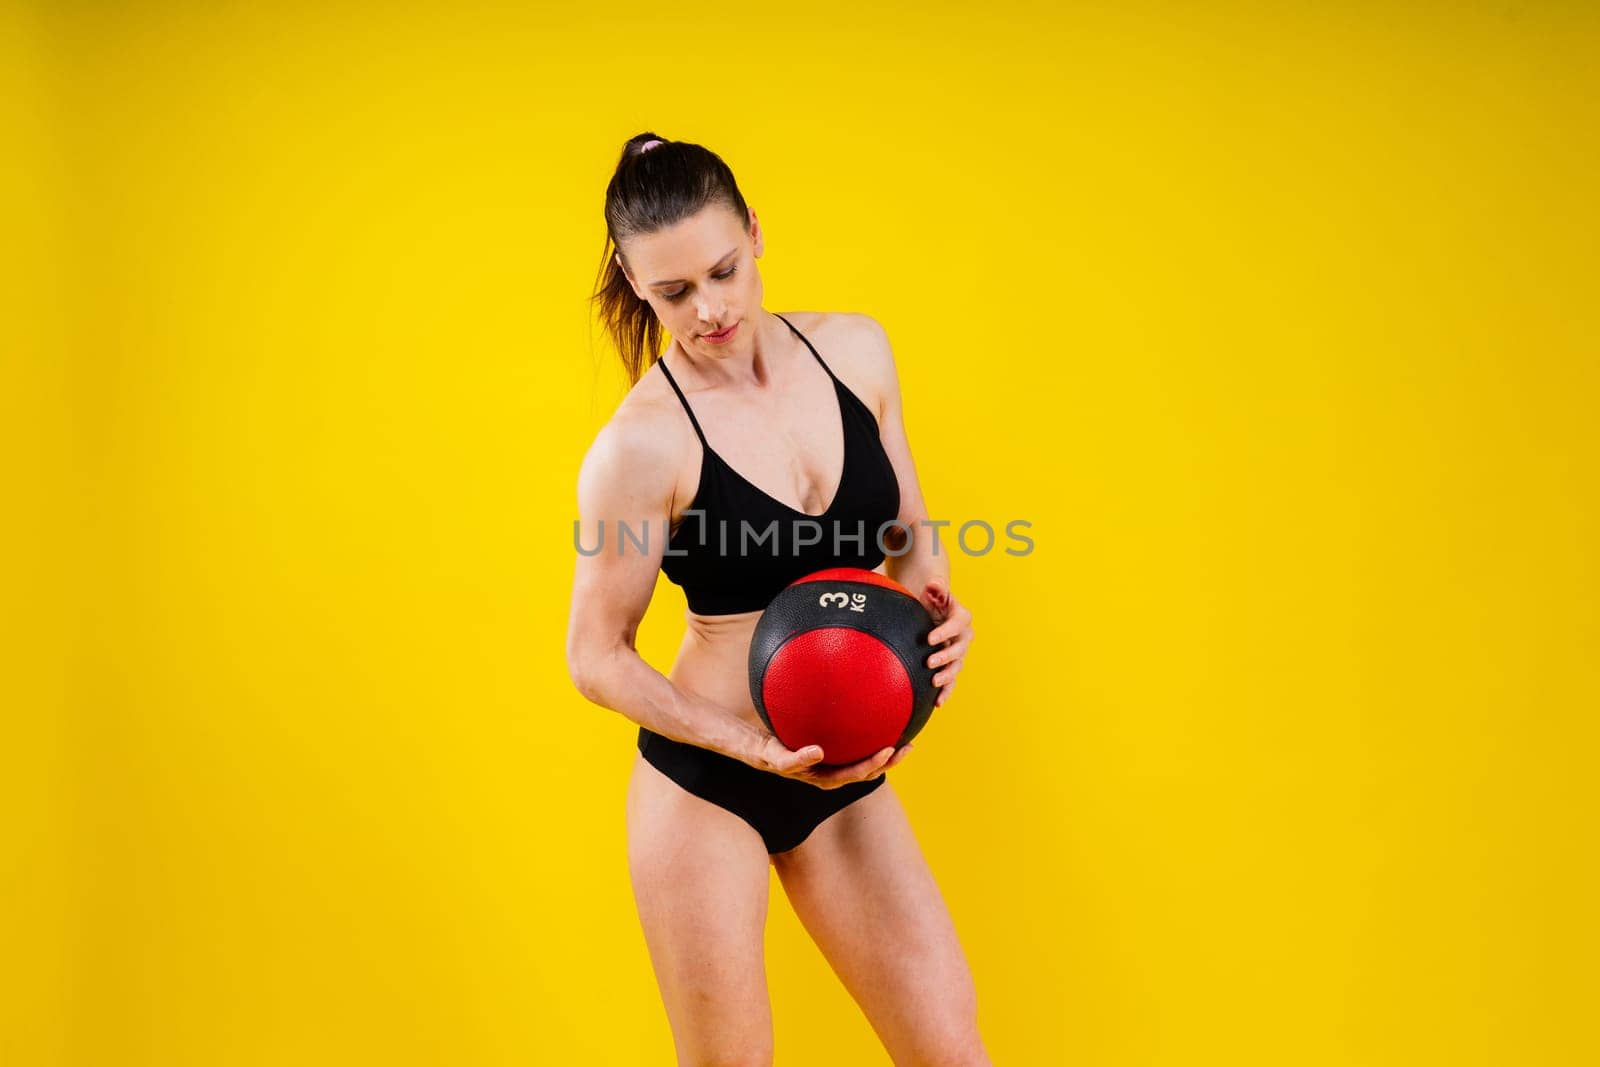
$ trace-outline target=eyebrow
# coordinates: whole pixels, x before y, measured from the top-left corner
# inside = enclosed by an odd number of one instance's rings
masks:
[[[648,283],[651,288],[683,283],[687,283],[688,279],[672,279],[668,280],[655,281]],[[738,248],[734,248],[726,253],[713,264],[713,269],[721,265],[727,260],[738,252]]]

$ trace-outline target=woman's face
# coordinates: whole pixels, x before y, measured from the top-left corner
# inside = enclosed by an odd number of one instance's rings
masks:
[[[748,350],[762,304],[763,291],[755,260],[763,251],[762,235],[753,210],[746,227],[726,205],[714,203],[682,222],[657,232],[628,238],[617,258],[638,296],[649,304],[678,344],[693,353],[714,358]]]

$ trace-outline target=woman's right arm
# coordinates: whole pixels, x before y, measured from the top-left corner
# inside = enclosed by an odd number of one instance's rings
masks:
[[[652,732],[727,755],[758,768],[830,788],[865,779],[900,762],[910,748],[888,749],[848,767],[814,768],[825,755],[816,745],[792,752],[768,731],[741,718],[735,711],[680,689],[643,660],[634,646],[638,627],[650,602],[663,556],[676,476],[671,452],[644,418],[614,418],[598,435],[580,468],[578,544],[585,549],[577,554],[566,650],[569,673],[580,692],[592,702],[616,711]],[[627,523],[635,538],[621,537],[618,522]]]
[[[645,418],[621,416],[602,429],[584,459],[578,479],[579,543],[586,552],[599,545],[597,554],[577,553],[566,650],[569,673],[578,690],[592,702],[616,711],[655,733],[745,760],[762,744],[761,732],[733,712],[680,689],[641,658],[635,647],[636,632],[651,598],[662,559],[675,479],[671,455]],[[625,523],[645,547],[622,535],[618,523]]]

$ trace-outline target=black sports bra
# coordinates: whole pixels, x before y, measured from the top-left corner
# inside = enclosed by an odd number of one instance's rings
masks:
[[[814,571],[839,565],[873,569],[886,558],[882,545],[897,543],[893,525],[900,503],[899,482],[881,442],[876,416],[831,370],[808,339],[782,315],[778,316],[805,344],[833,381],[843,429],[843,471],[833,499],[822,515],[809,515],[780,502],[735,471],[711,448],[681,389],[663,360],[656,361],[681,402],[702,445],[703,456],[696,495],[667,542],[661,566],[668,579],[684,589],[689,609],[699,615],[719,615],[761,610],[789,583]]]

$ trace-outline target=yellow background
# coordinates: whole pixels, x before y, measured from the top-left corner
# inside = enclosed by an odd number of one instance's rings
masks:
[[[601,195],[623,140],[644,129],[710,146],[729,162],[765,225],[768,310],[856,310],[879,317],[896,345],[914,454],[936,517],[1033,522],[1032,556],[956,557],[953,583],[983,632],[956,693],[895,777],[971,956],[989,1046],[998,1064],[1563,1065],[1596,1062],[1594,715],[1597,707],[1597,107],[1600,16],[1590,4],[1505,3],[636,5],[48,3],[4,7],[5,429],[9,603],[1,1059],[14,1065],[627,1064],[671,1062],[670,1043],[626,882],[622,802],[634,728],[572,690],[562,657],[579,457],[622,393],[620,373],[585,303],[602,248]],[[884,1054],[775,889],[768,954],[780,1063],[879,1064]],[[664,669],[682,621],[682,594],[662,582],[640,645]]]

